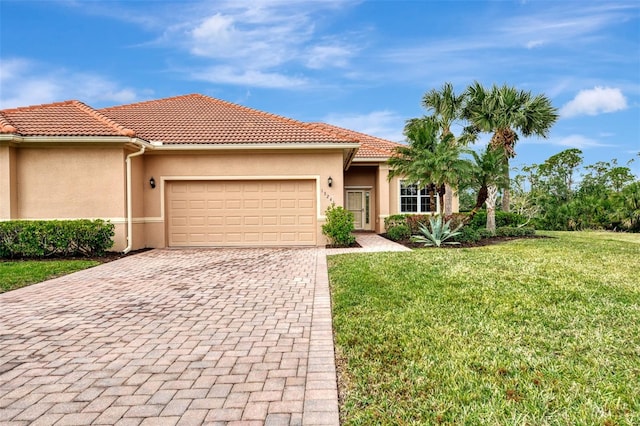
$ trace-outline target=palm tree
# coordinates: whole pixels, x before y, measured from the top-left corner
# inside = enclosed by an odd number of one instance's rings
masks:
[[[421,119],[410,119],[405,127],[405,136],[410,144],[396,148],[395,154],[387,161],[390,166],[389,180],[395,176],[403,176],[406,180],[419,186],[430,188],[432,197],[437,190],[440,200],[440,206],[445,206],[444,197],[446,185],[457,187],[466,177],[472,168],[470,162],[461,158],[464,149],[455,143],[455,137],[450,133],[444,135],[440,133],[440,126],[436,117],[425,117]],[[445,208],[444,214],[451,214],[450,210]]]
[[[443,85],[442,90],[433,89],[423,95],[422,103],[423,107],[429,111],[438,121],[443,135],[451,134],[451,125],[462,117],[463,108],[466,97],[466,93],[459,95],[455,94],[452,84],[448,82]]]
[[[468,185],[478,189],[478,194],[476,204],[474,208],[467,218],[469,222],[478,210],[486,203],[487,213],[487,218],[486,229],[495,234],[496,225],[495,222],[495,206],[497,198],[498,190],[505,187],[508,181],[507,166],[504,160],[504,151],[500,149],[495,149],[488,145],[481,153],[471,151],[474,162]]]
[[[463,109],[466,99],[466,92],[460,95],[456,95],[452,84],[448,82],[443,85],[441,89],[433,89],[423,95],[422,106],[437,120],[443,137],[451,133],[451,127],[454,123],[462,118]],[[451,211],[453,203],[453,191],[449,191],[445,193],[445,210]],[[464,146],[468,141],[462,138],[458,140],[454,139],[454,143],[461,142]]]
[[[557,109],[553,107],[549,98],[543,95],[533,96],[530,92],[517,90],[516,88],[505,85],[499,87],[494,84],[490,90],[486,90],[480,83],[476,82],[466,90],[467,101],[462,115],[471,123],[464,131],[473,140],[480,132],[493,133],[490,143],[492,147],[502,149],[505,154],[505,162],[507,166],[507,178],[509,171],[508,166],[510,158],[515,156],[515,145],[519,138],[519,134],[525,137],[534,136],[547,137],[550,129],[558,117]],[[509,211],[509,195],[508,186],[505,186],[503,194],[503,211]]]

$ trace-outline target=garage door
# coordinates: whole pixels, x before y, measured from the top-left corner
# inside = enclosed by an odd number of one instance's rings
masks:
[[[284,181],[177,181],[168,183],[167,193],[168,241],[169,246],[264,246],[287,245],[316,245],[316,201],[315,180],[286,180]]]

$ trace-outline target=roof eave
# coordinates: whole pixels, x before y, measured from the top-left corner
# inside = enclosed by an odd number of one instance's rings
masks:
[[[332,149],[353,150],[359,148],[359,143],[308,143],[304,142],[300,143],[283,142],[255,143],[194,143],[190,144],[180,143],[158,145],[157,142],[153,142],[154,149],[157,151],[182,151],[205,150],[241,150],[264,149],[270,150],[299,149],[311,150],[316,149]]]
[[[389,156],[385,157],[357,157],[353,159],[353,162],[385,162],[391,157]]]
[[[135,137],[121,136],[26,136],[15,134],[0,134],[0,142],[29,143],[109,143],[127,143],[132,142],[147,143],[144,141]]]

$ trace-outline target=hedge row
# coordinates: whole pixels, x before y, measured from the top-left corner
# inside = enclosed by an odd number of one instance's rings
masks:
[[[22,220],[0,222],[0,258],[34,258],[57,257],[70,257],[100,255],[113,246],[114,224],[100,220],[86,220],[53,220],[49,221],[43,220],[26,221]]]
[[[505,237],[518,237],[534,235],[535,231],[533,227],[525,227],[526,218],[516,213],[496,211],[496,223],[497,227],[495,235],[486,230],[486,211],[479,211],[470,222],[465,225],[460,231],[461,233],[452,240],[464,243],[473,243],[493,236],[493,235]],[[385,220],[385,229],[389,238],[395,241],[406,240],[411,236],[419,233],[419,223],[428,227],[430,215],[420,214],[397,214],[389,216]],[[455,229],[467,219],[468,213],[455,213],[445,217],[445,221],[450,221],[450,228]]]

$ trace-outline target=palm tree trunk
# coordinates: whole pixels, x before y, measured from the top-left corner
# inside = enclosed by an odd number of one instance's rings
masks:
[[[446,187],[445,185],[445,206],[444,208],[448,215],[453,213],[453,194],[454,192],[451,186],[447,185]]]
[[[505,185],[507,185],[503,188],[502,205],[502,211],[506,212],[510,212],[510,179],[509,162],[508,158],[505,158],[506,166],[506,180]]]
[[[482,207],[487,199],[487,187],[483,185],[480,189],[478,193],[475,206],[462,222],[463,226],[464,225],[468,224]]]
[[[486,201],[487,209],[487,216],[486,229],[495,235],[496,226],[495,219],[495,208],[497,197],[498,192],[498,188],[494,185],[489,185],[487,188],[488,192],[488,196]]]
[[[446,189],[444,184],[438,189],[438,193],[440,202],[441,216],[445,216],[451,212],[447,210],[445,202],[445,197]]]

